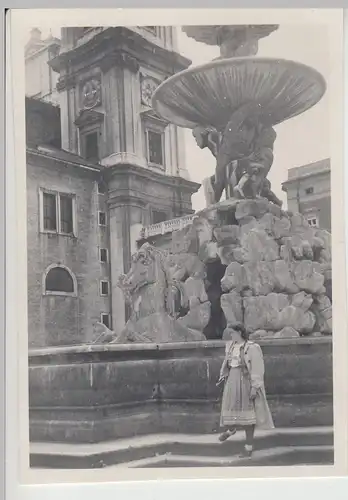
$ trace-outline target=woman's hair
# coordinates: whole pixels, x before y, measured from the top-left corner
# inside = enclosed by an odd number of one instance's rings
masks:
[[[245,325],[239,324],[234,327],[234,330],[239,332],[244,340],[248,340],[249,336],[249,335],[246,330],[244,326]]]

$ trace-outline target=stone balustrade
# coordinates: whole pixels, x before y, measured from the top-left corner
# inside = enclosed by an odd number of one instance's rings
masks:
[[[188,215],[181,217],[172,219],[144,227],[141,231],[140,238],[138,239],[144,240],[148,239],[148,238],[173,232],[173,231],[180,230],[192,223],[194,215]]]

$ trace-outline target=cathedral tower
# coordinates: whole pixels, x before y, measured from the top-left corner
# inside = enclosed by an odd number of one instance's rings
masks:
[[[165,121],[155,114],[151,107],[151,96],[157,86],[168,77],[188,67],[191,62],[177,53],[176,27],[147,26],[143,27],[119,27],[99,28],[77,27],[63,28],[60,54],[49,62],[52,69],[59,74],[57,88],[60,94],[62,148],[102,166],[100,182],[101,187],[100,230],[104,232],[103,238],[108,241],[111,269],[111,300],[112,326],[115,331],[123,327],[127,315],[122,294],[117,285],[118,276],[129,270],[131,254],[135,251],[137,239],[143,226],[192,213],[191,196],[200,186],[190,181],[185,164],[184,131]]]

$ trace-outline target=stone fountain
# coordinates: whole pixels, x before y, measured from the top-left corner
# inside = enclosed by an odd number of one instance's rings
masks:
[[[303,216],[286,212],[272,191],[267,175],[273,163],[274,126],[305,111],[318,102],[325,91],[325,83],[321,75],[309,67],[290,61],[256,57],[259,39],[272,33],[278,26],[185,26],[184,31],[199,42],[220,45],[221,57],[207,64],[178,73],[160,85],[153,96],[153,106],[156,112],[168,121],[193,130],[198,146],[210,148],[216,167],[214,175],[204,181],[207,207],[196,215],[192,224],[181,230],[173,232],[171,250],[166,252],[146,242],[133,257],[130,271],[118,282],[131,306],[131,316],[123,331],[113,333],[100,324],[94,345],[59,348],[29,353],[30,415],[30,437],[32,441],[92,443],[143,434],[162,433],[210,433],[217,429],[219,418],[219,390],[216,383],[224,353],[224,342],[237,324],[244,324],[251,337],[258,339],[264,353],[267,392],[276,427],[333,426],[332,407],[331,278],[331,240],[329,232],[309,227]],[[67,467],[68,457],[31,453],[31,463],[41,466]],[[94,454],[88,467],[101,467],[121,460],[116,452],[100,457]],[[333,444],[330,427],[327,435],[314,435],[315,443]],[[298,436],[302,445],[306,433]],[[140,450],[144,457],[148,451]]]
[[[282,203],[273,192],[267,176],[273,164],[273,148],[276,138],[274,126],[309,109],[321,99],[326,87],[323,77],[314,69],[290,60],[256,57],[259,40],[278,29],[278,25],[233,25],[229,26],[189,26],[182,28],[187,35],[199,41],[220,46],[220,57],[209,63],[180,72],[163,82],[154,93],[152,103],[155,112],[169,122],[192,130],[198,146],[210,150],[215,163],[215,173],[203,182],[208,207],[196,214],[192,225],[173,233],[171,252],[156,250],[146,243],[133,258],[132,269],[120,282],[133,311],[125,329],[111,336],[114,343],[192,341],[211,339],[227,339],[235,326],[242,323],[253,338],[296,337],[307,335],[329,335],[332,331],[331,283],[331,248],[330,233],[310,226],[301,214],[292,214],[282,210]]]

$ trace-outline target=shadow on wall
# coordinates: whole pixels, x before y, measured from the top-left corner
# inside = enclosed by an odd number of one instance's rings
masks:
[[[208,299],[211,304],[211,316],[208,324],[203,332],[208,340],[222,339],[223,332],[226,327],[226,320],[222,309],[220,300],[222,293],[221,284],[221,280],[225,274],[226,266],[222,265],[220,261],[216,261],[211,263],[206,264],[206,270],[207,274],[206,283],[206,288]]]

